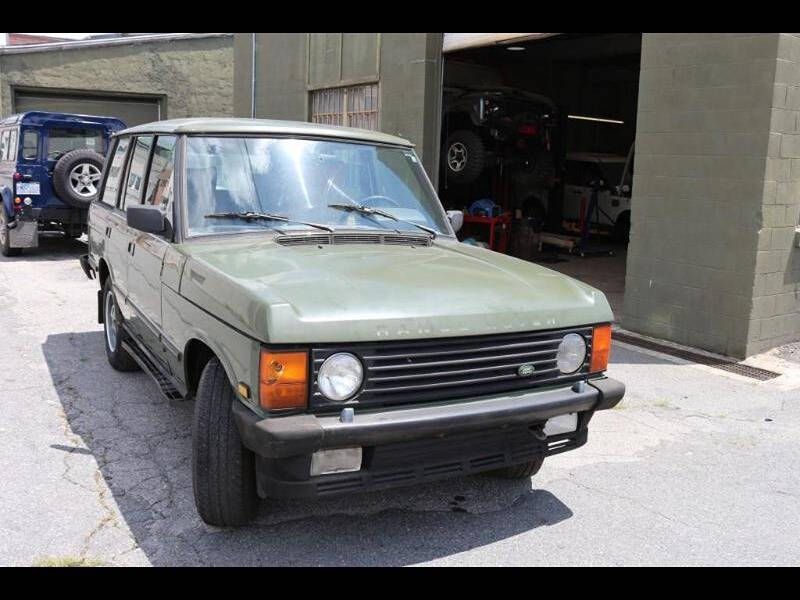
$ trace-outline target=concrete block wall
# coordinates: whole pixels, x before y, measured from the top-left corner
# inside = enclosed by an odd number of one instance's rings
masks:
[[[769,144],[766,162],[764,193],[756,257],[752,307],[746,353],[751,354],[800,338],[800,249],[796,245],[797,229],[800,221],[800,34],[782,33],[777,37],[777,59],[770,114],[769,133]]]
[[[379,130],[412,140],[434,185],[438,171],[439,139],[439,100],[441,91],[442,33],[256,33],[255,113],[258,118],[309,120],[310,95],[312,90],[375,82],[379,84]],[[234,102],[236,116],[250,116],[253,89],[252,72],[253,33],[236,33],[234,44],[235,67]]]
[[[627,265],[624,328],[740,358],[785,340],[797,338],[796,271],[796,252],[789,248],[796,217],[800,162],[792,175],[793,155],[800,146],[790,134],[797,132],[797,114],[785,105],[793,101],[789,89],[798,72],[794,62],[796,38],[777,34],[643,34],[631,235]]]

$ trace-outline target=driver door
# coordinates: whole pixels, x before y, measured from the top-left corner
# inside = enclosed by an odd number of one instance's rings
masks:
[[[173,176],[176,136],[158,136],[153,144],[144,181],[142,203],[159,208],[164,214],[169,225],[168,230],[162,234],[147,233],[131,229],[132,237],[131,256],[129,266],[129,298],[136,314],[136,334],[147,346],[158,360],[163,357],[162,336],[163,327],[161,297],[161,277],[163,261],[171,240]],[[167,361],[163,361],[163,366],[167,367]]]

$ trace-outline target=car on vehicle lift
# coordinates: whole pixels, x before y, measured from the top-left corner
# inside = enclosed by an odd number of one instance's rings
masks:
[[[238,119],[181,119],[138,126],[115,134],[99,196],[89,211],[89,253],[79,260],[88,278],[99,278],[98,317],[104,326],[103,342],[110,365],[121,372],[144,368],[168,398],[195,399],[192,432],[193,491],[202,520],[218,526],[244,524],[256,514],[258,497],[313,497],[396,486],[485,471],[512,478],[530,478],[546,457],[584,445],[593,412],[615,406],[624,395],[624,385],[604,375],[610,353],[612,312],[603,292],[536,264],[458,242],[455,234],[464,215],[445,212],[410,142],[378,132],[297,122]]]
[[[559,124],[559,112],[554,102],[544,95],[524,91],[514,88],[496,87],[491,89],[446,88],[443,97],[442,121],[443,125],[443,145],[441,150],[442,170],[442,180],[444,184],[466,184],[474,182],[487,168],[496,164],[496,158],[511,159],[516,164],[522,162],[528,171],[535,170],[548,174],[553,168],[553,147]]]
[[[564,219],[579,221],[584,218],[588,218],[591,226],[610,230],[618,241],[628,242],[630,228],[632,178],[633,174],[633,147],[627,156],[602,153],[568,153],[564,162],[565,169],[564,178],[562,215]],[[597,206],[590,216],[585,214],[590,210],[592,193],[597,193]]]
[[[0,212],[0,252],[5,256],[18,256],[24,248],[37,247],[40,232],[49,231],[58,232],[72,238],[78,238],[85,233],[89,203],[96,197],[103,167],[105,154],[111,134],[125,128],[125,123],[115,118],[40,111],[31,111],[0,119],[0,194],[2,201]]]

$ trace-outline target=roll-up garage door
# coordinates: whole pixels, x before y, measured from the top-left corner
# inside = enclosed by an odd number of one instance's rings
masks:
[[[546,38],[558,35],[558,33],[444,33],[443,42],[443,52],[446,53],[471,48],[493,45],[527,41]]]
[[[160,114],[158,99],[141,98],[137,97],[65,94],[24,91],[18,90],[14,96],[14,108],[17,113],[26,111],[37,110],[112,117],[120,119],[129,126],[133,126],[159,120]]]

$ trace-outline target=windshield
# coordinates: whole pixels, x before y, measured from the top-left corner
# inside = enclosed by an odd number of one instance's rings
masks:
[[[420,232],[415,223],[445,234],[449,233],[439,201],[425,178],[419,161],[411,150],[357,143],[280,138],[190,137],[186,148],[188,236],[280,229],[296,231],[310,229],[308,223],[327,225],[335,229],[366,228]],[[281,221],[246,218],[220,218],[207,215],[246,212],[279,215],[287,220]],[[333,207],[343,204],[355,205],[378,209],[401,220],[394,220],[382,215]]]

